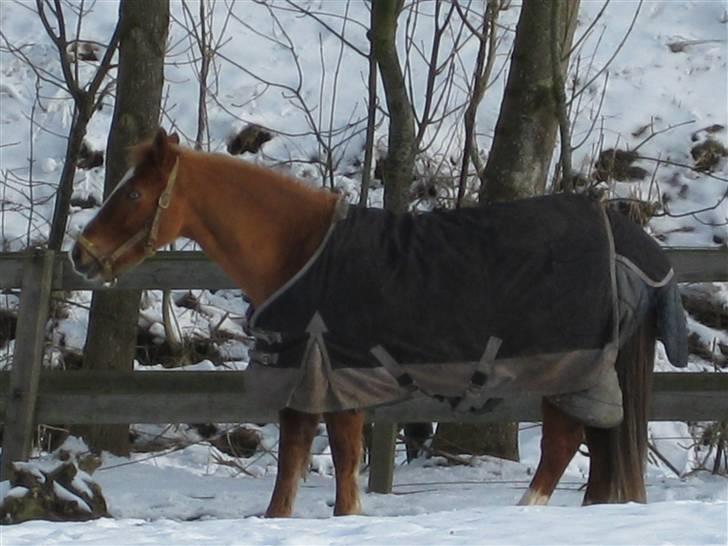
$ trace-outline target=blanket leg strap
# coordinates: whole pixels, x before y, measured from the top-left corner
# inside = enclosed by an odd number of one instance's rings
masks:
[[[471,377],[470,382],[464,393],[461,397],[450,399],[450,402],[454,410],[461,412],[483,413],[488,412],[502,402],[502,398],[489,398],[483,401],[483,392],[488,378],[487,371],[496,357],[498,351],[502,343],[502,339],[495,337],[491,337],[488,342],[484,352],[474,372]]]
[[[377,360],[397,382],[400,387],[410,393],[421,390],[412,377],[382,345],[378,345],[369,350]]]

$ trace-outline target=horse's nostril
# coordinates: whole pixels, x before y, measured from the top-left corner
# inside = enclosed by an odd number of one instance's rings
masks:
[[[85,264],[83,260],[82,251],[80,245],[76,244],[72,248],[70,256],[73,267],[78,273],[85,274],[87,273],[91,265],[87,263]]]
[[[80,246],[77,244],[75,244],[72,249],[71,256],[72,261],[75,265],[79,265],[81,254]]]

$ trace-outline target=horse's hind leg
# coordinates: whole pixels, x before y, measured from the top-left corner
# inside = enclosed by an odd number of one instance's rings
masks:
[[[324,418],[326,422],[331,450],[336,474],[336,497],[334,511],[334,515],[345,515],[358,514],[360,510],[359,492],[357,480],[362,453],[362,432],[364,419],[363,412],[351,410],[324,414]]]
[[[568,416],[545,399],[542,403],[543,427],[541,445],[541,457],[535,474],[528,489],[520,500],[519,505],[543,505],[547,504],[563,473],[576,452],[583,439],[584,429],[583,424]]]
[[[266,517],[287,517],[291,515],[295,498],[304,466],[309,461],[310,447],[319,422],[319,416],[314,414],[308,414],[289,409],[285,409],[280,412],[280,432],[278,470],[274,490],[268,507],[265,514]]]
[[[614,430],[586,427],[585,435],[590,457],[589,475],[583,503],[587,505],[614,502],[618,500],[612,477],[616,461],[610,459],[610,445],[613,441]]]

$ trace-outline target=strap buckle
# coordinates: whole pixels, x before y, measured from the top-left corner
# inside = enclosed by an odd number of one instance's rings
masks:
[[[254,362],[264,366],[270,366],[274,365],[278,362],[279,354],[271,352],[254,349],[251,349],[248,354],[249,354],[249,359],[251,363]]]
[[[488,378],[487,371],[495,360],[498,351],[502,344],[502,340],[492,335],[489,339],[485,349],[478,363],[462,396],[450,399],[451,405],[455,411],[461,412],[484,413],[490,411],[496,406],[502,402],[502,398],[488,398],[483,401],[483,395]]]

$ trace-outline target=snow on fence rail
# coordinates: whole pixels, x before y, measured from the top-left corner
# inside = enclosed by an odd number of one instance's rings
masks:
[[[10,462],[29,458],[34,422],[78,424],[124,423],[227,422],[239,421],[272,422],[277,420],[276,410],[268,406],[263,391],[247,388],[244,372],[103,372],[87,370],[68,372],[49,371],[41,373],[45,328],[50,293],[54,290],[207,289],[235,288],[234,283],[200,252],[162,252],[125,275],[113,288],[89,283],[74,273],[66,254],[43,250],[22,253],[0,253],[0,289],[21,289],[20,308],[16,332],[16,349],[12,370],[0,374],[0,392],[6,393],[0,401],[0,413],[4,422],[3,451],[0,480],[8,475]],[[506,401],[493,411],[480,415],[455,414],[447,404],[420,397],[393,405],[368,411],[368,418],[378,424],[374,430],[370,489],[377,492],[391,492],[395,423],[417,421],[536,421],[540,419],[539,398],[525,397]],[[656,375],[651,417],[655,420],[707,420],[728,418],[728,374],[661,373]],[[728,281],[728,249],[666,248],[680,282]]]

